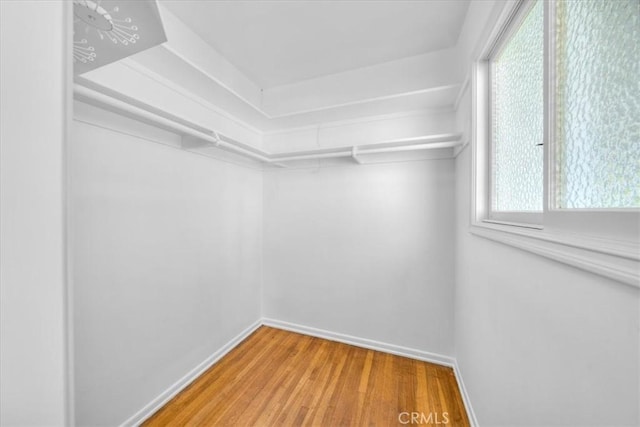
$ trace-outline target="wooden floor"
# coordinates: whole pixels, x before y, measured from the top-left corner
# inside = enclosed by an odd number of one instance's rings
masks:
[[[430,425],[469,426],[468,421],[452,369],[437,365],[263,326],[229,353],[144,423],[145,426],[293,426],[303,425],[326,426],[357,426]]]

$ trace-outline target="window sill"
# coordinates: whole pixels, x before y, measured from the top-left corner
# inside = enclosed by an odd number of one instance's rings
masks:
[[[588,236],[576,235],[546,230],[514,226],[492,221],[473,222],[469,230],[474,235],[505,244],[596,274],[636,287],[640,289],[640,245],[635,242],[624,241]]]

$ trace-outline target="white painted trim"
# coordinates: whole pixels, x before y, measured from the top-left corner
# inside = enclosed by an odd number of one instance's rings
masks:
[[[318,124],[303,126],[283,128],[261,132],[263,136],[268,136],[295,133],[298,132],[329,129],[340,127],[391,120],[395,120],[413,117],[418,117],[431,114],[454,113],[454,109],[450,107],[439,107],[435,108],[427,108],[416,110],[412,110],[394,113],[376,115],[340,120],[329,121]]]
[[[461,84],[454,84],[432,87],[421,89],[362,99],[341,103],[330,104],[325,106],[307,109],[297,110],[285,113],[272,114],[264,110],[262,106],[258,106],[253,103],[210,73],[187,58],[172,47],[165,43],[163,48],[191,67],[202,73],[205,77],[224,88],[264,117],[271,120],[276,119],[280,119],[305,114],[312,113],[350,106],[406,97],[455,88],[460,88]],[[161,79],[158,75],[152,72],[142,65],[138,64],[137,71],[145,72],[141,70],[147,70],[150,74],[154,74]],[[462,85],[466,84],[463,81]]]
[[[187,64],[201,73],[206,77],[211,80],[225,89],[256,111],[262,115],[267,118],[273,118],[270,116],[259,107],[255,105],[249,100],[240,94],[234,89],[219,79],[214,76],[206,70],[196,64],[192,61],[187,58],[176,50],[167,44],[164,44],[163,47],[168,51]]]
[[[121,126],[115,125],[106,117],[98,120],[94,117],[89,118],[85,117],[80,117],[74,112],[73,117],[73,121],[128,136],[138,139],[158,144],[200,156],[217,161],[236,165],[237,166],[260,171],[264,169],[258,161],[247,163],[224,157],[223,152],[235,155],[242,156],[241,154],[235,153],[220,149],[216,152],[203,152],[185,148],[183,144],[177,145],[156,138],[152,138],[145,136],[145,132],[141,131],[124,130]],[[97,108],[106,112],[120,115],[137,124],[138,121],[125,115],[105,109],[99,106],[90,104],[78,99],[78,103]],[[154,126],[143,122],[142,121],[141,125]],[[170,130],[162,129],[168,132],[174,133]]]
[[[463,380],[462,374],[458,365],[457,360],[454,359],[454,364],[453,368],[459,390],[461,394],[462,398],[467,414],[469,421],[472,427],[480,427],[475,413],[471,404],[469,394]]]
[[[263,168],[259,166],[253,166],[248,163],[243,163],[224,158],[211,153],[207,153],[191,150],[187,150],[175,145],[155,139],[146,137],[138,134],[125,131],[114,126],[108,125],[104,123],[99,123],[95,121],[74,117],[73,121],[120,134],[141,140],[161,145],[207,158],[212,160],[235,165],[236,166],[258,171],[263,171]]]
[[[191,100],[209,110],[223,117],[256,134],[264,134],[261,130],[255,127],[211,103],[203,98],[188,91],[170,80],[163,77],[130,58],[121,59],[122,64],[133,71],[138,73],[150,79],[174,92]]]
[[[309,164],[297,165],[294,164],[288,165],[283,169],[269,168],[262,169],[263,173],[282,173],[288,171],[294,171],[308,169],[313,169],[317,170],[322,169],[336,169],[358,167],[366,168],[367,167],[373,167],[386,164],[408,163],[425,162],[425,163],[442,160],[453,159],[450,153],[441,157],[427,157],[423,158],[382,160],[370,161],[367,159],[362,159],[362,164],[358,165],[353,162],[337,163],[323,163],[324,159],[318,159],[314,162]],[[445,148],[444,150],[450,150]]]
[[[289,152],[271,153],[240,142],[182,118],[158,109],[145,103],[100,86],[95,84],[85,86],[79,79],[74,86],[74,96],[78,101],[120,114],[132,119],[156,126],[182,136],[188,136],[212,144],[217,147],[268,165],[279,167],[286,167],[279,162],[294,160],[351,156],[352,146],[337,147],[320,150],[309,150]],[[460,144],[461,134],[455,133],[450,134],[424,135],[416,137],[388,140],[379,143],[359,146],[360,154],[371,154],[398,151],[420,150],[453,147]],[[192,144],[183,144],[183,148],[187,146]]]
[[[469,146],[469,141],[468,139],[464,139],[460,145],[454,148],[453,157],[454,158],[455,158]]]
[[[73,242],[72,226],[73,222],[73,215],[71,191],[71,177],[69,165],[71,163],[70,144],[73,122],[73,56],[70,52],[73,40],[73,22],[74,18],[72,3],[64,2],[63,7],[63,21],[62,26],[64,37],[63,57],[66,58],[62,86],[63,93],[64,125],[62,139],[63,184],[62,195],[63,222],[62,226],[63,240],[63,281],[64,341],[64,364],[65,424],[69,426],[75,426],[75,376],[74,327],[73,256],[70,242]]]
[[[263,325],[276,328],[329,340],[400,356],[432,363],[452,368],[455,376],[468,418],[472,427],[479,427],[478,421],[472,406],[469,394],[464,383],[460,369],[455,358],[443,355],[368,339],[306,326],[289,322],[266,318],[262,318]]]
[[[478,422],[470,402],[469,395],[463,381],[461,372],[454,357],[443,355],[354,336],[263,317],[255,322],[194,368],[120,425],[121,427],[138,426],[160,409],[179,393],[244,340],[262,326],[266,326],[297,333],[352,345],[359,347],[410,358],[452,368],[455,376],[470,423],[474,427],[478,427]]]
[[[257,320],[251,325],[198,365],[181,378],[128,419],[121,424],[122,427],[129,426],[138,426],[157,411],[181,391],[195,380],[213,365],[233,349],[262,325],[262,320]]]
[[[426,135],[418,137],[406,138],[394,140],[388,140],[377,143],[357,146],[350,146],[292,152],[287,152],[271,155],[271,161],[284,162],[298,160],[344,157],[351,157],[355,147],[360,155],[394,152],[446,148],[451,148],[460,145],[460,140],[461,134],[457,133],[449,133],[451,134]]]
[[[520,0],[494,10],[497,16],[495,25],[491,28],[483,42],[480,60],[475,63],[471,80],[472,96],[471,132],[472,136],[472,155],[470,232],[475,235],[508,245],[635,287],[640,289],[640,242],[634,233],[622,233],[637,217],[623,217],[611,211],[599,213],[599,219],[594,216],[587,217],[585,212],[561,212],[545,207],[541,229],[536,230],[515,225],[489,222],[489,180],[490,174],[488,156],[488,116],[489,106],[484,98],[488,91],[487,65],[484,59],[499,46],[496,42],[504,38],[505,31],[509,31],[512,22],[523,15],[523,10],[530,4],[530,0]],[[547,177],[544,191],[548,191],[549,181]],[[544,206],[549,206],[547,193]],[[545,158],[545,167],[549,166],[549,159]],[[560,221],[560,213],[566,218]]]
[[[240,143],[227,136],[223,135],[177,116],[159,110],[147,104],[129,99],[120,99],[110,94],[105,94],[103,90],[92,89],[77,83],[74,88],[74,97],[79,101],[123,115],[127,117],[163,128],[179,135],[187,135],[210,142],[222,148],[228,149],[236,153],[255,160],[268,163],[267,153],[259,149],[246,144]]]
[[[486,59],[495,47],[497,41],[502,35],[514,13],[520,6],[522,0],[516,0],[514,1],[496,2],[492,10],[484,31],[481,36],[477,39],[477,43],[472,52],[472,60]]]
[[[196,133],[204,133],[203,138],[208,140],[215,132],[182,118],[158,109],[145,103],[89,81],[78,79],[75,84],[74,95],[79,101],[87,103],[119,113],[132,118],[146,122],[157,122],[162,128],[174,130],[179,134],[187,134],[197,137]],[[264,164],[281,168],[286,166],[276,162],[284,157],[311,156],[308,158],[316,158],[314,150],[271,153],[253,146],[236,141],[222,135],[219,148],[227,149],[240,155],[247,156]],[[201,98],[188,92],[184,89],[131,60],[125,60],[125,66],[185,97],[253,132],[264,136],[265,134],[233,116],[228,114]],[[428,109],[418,110],[332,122],[324,125],[318,125],[305,128],[318,130],[331,127],[336,127],[356,123],[363,123],[379,121],[391,118],[401,118],[439,112],[454,112],[450,107],[443,109]],[[406,147],[396,147],[380,150],[372,146],[367,148],[373,153],[377,152],[398,151],[439,148],[435,146],[423,146],[413,145],[414,140],[427,139],[435,135],[423,135],[418,137],[384,141],[380,144],[391,143],[407,143]],[[335,147],[335,151],[345,150],[351,152],[353,146]],[[331,154],[330,157],[343,157],[342,154]],[[457,141],[450,146],[460,145]],[[364,151],[364,146],[358,148]],[[290,129],[285,132],[295,131]]]
[[[454,111],[457,111],[459,107],[461,101],[466,92],[468,91],[470,87],[471,74],[469,71],[466,75],[457,95],[453,107]]]
[[[471,226],[470,231],[474,235],[505,244],[608,278],[640,289],[640,251],[637,244],[630,242],[623,242],[611,240],[568,235],[506,225],[476,222]]]
[[[292,323],[268,318],[262,318],[263,325],[329,340],[396,355],[433,363],[453,368],[455,365],[455,359],[449,356],[401,346],[349,335]]]
[[[450,84],[411,91],[398,93],[393,94],[362,99],[341,103],[332,104],[319,107],[302,110],[298,110],[286,113],[283,113],[267,116],[271,119],[277,119],[290,117],[305,114],[329,110],[351,106],[364,104],[381,101],[430,93],[445,90],[459,88],[461,84]]]

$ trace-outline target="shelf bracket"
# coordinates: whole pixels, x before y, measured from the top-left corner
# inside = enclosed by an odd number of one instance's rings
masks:
[[[183,149],[190,150],[208,147],[208,146],[212,146],[219,147],[221,140],[219,135],[216,131],[212,131],[211,140],[197,137],[190,135],[182,135],[181,145]]]
[[[215,139],[214,145],[215,147],[219,147],[220,145],[221,139],[218,133],[215,130],[211,132],[213,132],[213,136]]]
[[[357,164],[362,165],[363,163],[357,154],[358,152],[358,148],[357,146],[353,146],[351,152],[351,157]]]

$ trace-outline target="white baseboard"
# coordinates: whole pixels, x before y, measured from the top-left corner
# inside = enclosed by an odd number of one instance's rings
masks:
[[[206,359],[123,423],[120,427],[138,426],[153,414],[219,360],[262,325],[338,342],[428,362],[450,367],[454,370],[468,417],[472,427],[478,427],[478,422],[472,408],[466,388],[459,368],[455,359],[448,356],[382,342],[329,331],[292,323],[268,318],[264,318],[255,322]]]
[[[471,405],[469,397],[459,368],[456,359],[448,356],[400,346],[329,331],[278,320],[266,318],[262,318],[263,325],[339,342],[365,348],[406,357],[414,359],[451,367],[453,369],[470,423],[472,427],[479,427],[475,414]]]
[[[124,422],[120,427],[138,426],[163,406],[219,360],[262,325],[262,321],[258,320],[235,337],[228,342],[221,348],[202,362],[136,413]]]
[[[454,372],[458,385],[469,420],[472,427],[479,427],[479,423],[471,405],[470,398],[463,380],[461,372],[457,363],[457,361],[455,361],[453,366]]]
[[[377,341],[329,331],[301,325],[267,318],[263,318],[264,325],[312,336],[374,350],[437,364],[453,368],[455,365],[455,359],[451,357],[406,347],[381,342]]]

